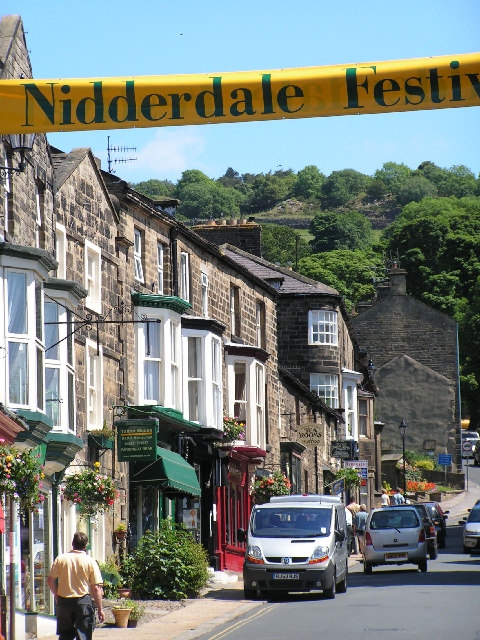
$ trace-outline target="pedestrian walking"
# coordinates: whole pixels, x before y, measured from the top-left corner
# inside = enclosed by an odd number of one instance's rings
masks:
[[[388,506],[391,504],[390,501],[390,497],[387,490],[384,488],[382,489],[381,502],[381,506]]]
[[[82,532],[76,532],[73,538],[71,551],[60,555],[55,559],[46,582],[55,598],[57,623],[57,634],[60,640],[92,640],[95,623],[95,604],[97,608],[99,621],[104,622],[104,614],[102,602],[103,590],[103,579],[97,562],[85,553],[89,538]]]
[[[393,495],[392,500],[392,504],[395,505],[399,505],[405,503],[405,498],[402,493],[401,488],[397,487],[396,489],[396,493]]]
[[[368,515],[367,510],[365,504],[360,504],[359,510],[355,516],[354,520],[354,524],[355,532],[357,538],[359,551],[362,552],[364,544],[364,537],[367,519]]]

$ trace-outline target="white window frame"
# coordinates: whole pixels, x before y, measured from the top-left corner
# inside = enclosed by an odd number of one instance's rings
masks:
[[[327,373],[310,373],[310,390],[315,393],[324,401],[326,405],[332,408],[339,408],[339,377],[337,374]]]
[[[363,378],[362,374],[348,369],[342,369],[342,397],[344,412],[346,434],[346,438],[358,441],[359,437],[358,428],[358,400],[357,387],[361,382]]]
[[[189,284],[190,276],[189,253],[182,251],[180,255],[180,298],[186,301],[190,302],[190,288]]]
[[[58,373],[58,398],[48,398],[45,392],[45,411],[49,416],[49,401],[58,403],[57,411],[58,421],[53,423],[53,429],[64,432],[75,432],[75,380],[74,359],[69,363],[69,343],[68,334],[72,331],[71,312],[60,302],[54,299],[49,291],[50,300],[46,300],[44,304],[53,303],[57,305],[58,322],[55,341],[58,341],[56,354],[50,349],[45,350],[45,369],[55,369]],[[45,337],[50,329],[45,326]],[[45,373],[45,388],[47,377]],[[50,357],[56,355],[57,357]]]
[[[41,249],[41,235],[43,220],[43,200],[44,196],[40,189],[39,185],[35,182],[35,196],[36,218],[36,226],[35,230],[36,242],[36,247]]]
[[[199,376],[191,380],[196,386],[198,401],[197,415],[193,418],[190,414],[189,392],[193,385],[185,384],[183,404],[184,408],[184,417],[201,425],[222,430],[223,426],[222,413],[223,402],[222,381],[222,367],[221,363],[222,347],[220,338],[209,331],[192,329],[182,329],[183,353],[183,370],[188,381],[188,359],[189,355],[188,348],[188,340],[194,337],[197,341],[199,356]]]
[[[158,276],[157,283],[158,293],[163,295],[164,291],[164,245],[158,241],[157,246],[157,272]]]
[[[102,282],[102,271],[101,252],[100,248],[89,241],[85,239],[85,245],[84,249],[85,255],[85,272],[84,285],[87,292],[87,297],[85,300],[85,306],[89,309],[97,313],[101,313],[102,302],[101,298]]]
[[[43,317],[43,284],[35,278],[32,271],[12,268],[6,268],[3,272],[4,290],[3,288],[4,310],[2,321],[4,328],[6,356],[5,361],[5,378],[4,393],[5,403],[8,407],[44,411],[43,368],[44,346],[42,341],[42,335],[38,335],[38,328],[43,334],[43,327],[37,327],[37,320]],[[9,307],[8,278],[9,274],[18,274],[25,279],[25,331],[15,332],[13,326],[9,328]],[[15,402],[11,395],[13,389],[10,385],[10,356],[14,349],[14,344],[25,353],[25,379],[21,385],[20,394]],[[37,311],[37,304],[41,306]]]
[[[134,276],[135,280],[139,282],[144,283],[144,278],[142,258],[142,235],[140,230],[135,228],[134,231]]]
[[[245,408],[246,436],[246,441],[249,445],[264,448],[266,440],[265,431],[265,396],[264,391],[265,367],[263,363],[252,357],[236,355],[226,355],[228,402],[228,412],[230,416],[235,417],[235,404],[239,402],[240,398],[235,398],[235,365],[244,365],[246,376],[245,380],[246,390],[246,397],[241,400]]]
[[[87,430],[94,430],[103,428],[103,350],[102,345],[98,345],[98,352],[96,343],[87,339],[85,345],[85,372],[86,378],[85,382],[86,396],[86,416]]]
[[[208,317],[208,296],[209,282],[207,273],[203,271],[201,273],[201,298],[202,314],[204,317]]]
[[[57,272],[57,277],[60,279],[66,279],[66,255],[67,239],[65,226],[57,223],[56,226],[56,236],[55,240],[56,254],[56,259],[58,263]]]
[[[325,345],[338,346],[338,312],[329,310],[310,310],[308,313],[308,344],[313,345]]]
[[[169,356],[170,364],[170,384],[168,386],[170,394],[170,406],[175,409],[181,410],[182,405],[181,390],[181,377],[180,372],[182,371],[181,354],[181,328],[179,322],[175,322],[172,320],[169,321],[170,345],[170,352]]]
[[[144,316],[149,320],[153,321],[150,326],[154,330],[159,331],[160,347],[158,391],[156,398],[147,398],[145,394],[145,381],[144,377],[146,357],[146,326],[143,322],[135,324],[136,373],[135,402],[138,406],[156,404],[181,411],[183,402],[182,387],[183,374],[182,343],[180,324],[180,315],[176,312],[163,308],[154,308],[138,306],[134,308],[138,317]]]

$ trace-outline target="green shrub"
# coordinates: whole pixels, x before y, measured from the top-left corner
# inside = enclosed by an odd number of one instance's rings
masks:
[[[141,598],[150,599],[165,599],[178,600],[197,596],[200,590],[206,585],[208,578],[208,561],[206,551],[200,544],[196,543],[191,533],[182,525],[176,525],[169,520],[165,520],[160,523],[160,529],[155,532],[147,532],[140,541],[136,549],[125,561],[122,567],[122,573],[136,595]]]
[[[111,556],[107,558],[106,562],[99,565],[103,580],[103,587],[104,597],[107,599],[113,599],[117,598],[117,588],[123,584],[122,575],[121,577],[120,569],[115,556]]]

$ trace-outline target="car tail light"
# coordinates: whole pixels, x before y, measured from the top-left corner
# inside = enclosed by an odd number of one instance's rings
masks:
[[[430,532],[429,537],[435,537],[436,533],[436,531],[435,526],[433,526],[429,528]]]
[[[367,531],[365,534],[365,545],[368,546],[373,546],[372,537],[371,539],[371,534]]]
[[[426,538],[425,533],[426,532],[422,529],[419,534],[419,543],[421,543],[425,542]]]

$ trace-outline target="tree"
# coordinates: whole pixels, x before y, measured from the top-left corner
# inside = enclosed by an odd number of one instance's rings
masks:
[[[222,187],[221,185],[211,180],[207,181],[194,182],[182,186],[181,193],[182,193],[181,204],[178,208],[178,213],[188,218],[193,218],[208,219],[219,218],[223,216],[234,217],[238,215],[240,210],[239,206],[242,198],[241,194],[234,189]]]
[[[308,242],[295,231],[289,227],[281,225],[266,224],[262,226],[261,245],[262,257],[270,262],[279,264],[286,267],[289,262],[296,267],[300,259],[310,254],[311,251]]]
[[[371,225],[368,219],[362,214],[355,210],[342,213],[331,211],[317,213],[311,223],[310,228],[310,232],[314,237],[311,243],[312,248],[314,252],[332,251],[338,249],[366,249],[370,247],[372,239],[372,234]]]
[[[374,175],[374,179],[379,179],[385,184],[389,192],[396,196],[403,185],[412,175],[412,170],[407,165],[393,162],[388,162],[383,164],[382,169],[375,171]]]
[[[433,197],[437,195],[437,189],[433,183],[425,177],[421,175],[413,175],[407,179],[398,190],[396,197],[397,202],[401,205],[405,205],[411,202],[418,202],[427,197]]]
[[[339,207],[346,204],[361,193],[365,192],[370,181],[369,177],[359,172],[352,169],[344,169],[344,170],[332,172],[329,177],[325,180],[321,187],[321,201],[323,209]]]
[[[271,173],[265,174],[258,174],[255,178],[252,185],[252,189],[248,198],[243,205],[242,209],[249,212],[267,211],[276,205],[276,204],[285,200],[292,194],[295,181],[295,174],[289,172],[285,175],[275,175]]]
[[[343,296],[347,308],[353,309],[358,302],[372,299],[375,293],[374,281],[383,276],[384,270],[382,256],[371,251],[351,250],[336,250],[329,252],[308,256],[299,260],[298,272],[305,276],[323,283],[335,289]]]
[[[167,180],[150,179],[149,180],[131,184],[132,189],[154,200],[159,197],[173,197],[175,189],[175,185],[171,182]]]
[[[188,187],[193,184],[210,184],[214,182],[214,181],[199,170],[193,169],[182,172],[182,176],[177,183],[175,191],[175,195],[178,199],[183,200],[184,194],[184,190]]]
[[[317,167],[313,165],[308,165],[297,173],[296,181],[294,187],[294,195],[298,197],[302,197],[308,200],[320,198],[322,185],[326,179],[325,175],[321,173]]]

